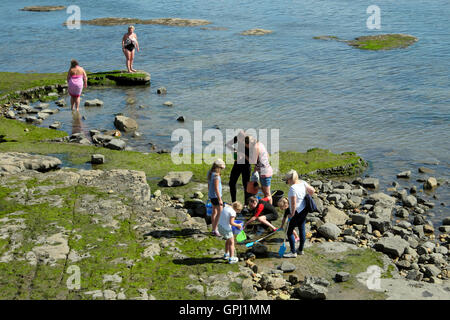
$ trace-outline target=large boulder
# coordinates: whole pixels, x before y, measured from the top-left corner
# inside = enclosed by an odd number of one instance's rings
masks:
[[[118,130],[126,132],[131,132],[137,130],[138,126],[137,122],[133,119],[125,116],[119,115],[115,117],[114,124]]]
[[[406,249],[407,248],[409,247],[409,243],[405,240],[398,236],[382,238],[374,245],[375,250],[380,251],[389,255],[394,258],[401,257]]]
[[[336,240],[340,234],[341,232],[340,228],[336,225],[332,223],[328,222],[319,227],[318,232],[321,235],[327,239]]]
[[[325,215],[324,219],[325,223],[329,222],[336,225],[344,225],[349,218],[349,216],[342,211],[331,205],[332,206],[326,206],[324,210]]]
[[[176,172],[170,172],[165,176],[164,176],[162,181],[160,183],[164,186],[171,187],[182,186],[187,184],[191,181],[193,174],[191,171],[178,171]]]

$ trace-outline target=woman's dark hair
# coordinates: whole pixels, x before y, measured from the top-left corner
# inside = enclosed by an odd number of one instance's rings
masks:
[[[71,61],[71,68],[73,68],[79,65],[78,61],[74,59],[72,60]]]

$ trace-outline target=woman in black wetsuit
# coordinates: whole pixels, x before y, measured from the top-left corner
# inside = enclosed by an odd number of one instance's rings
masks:
[[[138,52],[139,50],[139,46],[137,38],[137,36],[134,32],[134,26],[129,26],[128,28],[128,32],[123,36],[122,43],[122,48],[126,58],[126,63],[128,72],[136,72],[136,71],[133,67],[134,57],[136,48]]]
[[[232,202],[236,202],[236,185],[240,175],[242,174],[242,181],[244,189],[245,197],[245,204],[247,204],[248,198],[252,195],[247,192],[247,184],[250,179],[251,171],[251,166],[249,162],[249,149],[245,145],[245,135],[244,131],[240,131],[233,139],[227,142],[226,146],[234,151],[234,157],[235,161],[231,171],[229,182],[230,191]],[[232,146],[237,144],[237,148]]]

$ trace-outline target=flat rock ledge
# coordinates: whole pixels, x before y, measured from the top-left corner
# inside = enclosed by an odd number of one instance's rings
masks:
[[[273,31],[269,30],[268,30],[257,28],[253,29],[252,29],[241,32],[241,35],[264,35],[273,33]]]
[[[19,10],[23,11],[42,12],[46,12],[63,10],[66,9],[66,6],[28,6],[21,9]]]
[[[140,85],[150,85],[151,75],[147,72],[142,70],[138,70],[134,73],[130,73],[124,70],[118,70],[116,71],[107,72],[89,73],[88,76],[88,85],[106,85],[111,84],[127,86]]]
[[[128,18],[106,17],[104,18],[98,18],[90,20],[80,20],[81,24],[101,26],[109,26],[122,25],[137,24],[158,25],[175,26],[187,27],[194,26],[199,26],[211,24],[211,22],[206,20],[198,19],[169,18],[146,19]]]
[[[19,173],[28,170],[34,170],[42,172],[50,171],[56,168],[63,163],[57,158],[48,156],[25,154],[27,153],[10,152],[6,153],[0,153],[0,176],[11,174]]]

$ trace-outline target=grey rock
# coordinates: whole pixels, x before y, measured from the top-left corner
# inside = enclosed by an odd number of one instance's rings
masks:
[[[399,269],[404,269],[408,270],[411,269],[411,263],[409,261],[403,260],[401,260],[397,262],[396,265]]]
[[[25,119],[26,122],[29,123],[36,124],[40,124],[42,123],[42,119],[38,119],[37,117],[33,116],[27,116]]]
[[[15,119],[16,117],[15,113],[13,112],[15,111],[10,110],[6,112],[5,117],[11,119]]]
[[[362,225],[366,225],[369,224],[370,218],[368,215],[360,214],[353,214],[352,216],[351,214],[352,224]]]
[[[397,209],[395,215],[398,217],[403,218],[405,219],[409,217],[409,213],[407,209],[403,208],[399,208],[398,211]]]
[[[98,99],[94,99],[92,100],[86,100],[84,105],[87,107],[88,107],[92,106],[99,107],[103,106],[104,102]]]
[[[340,272],[336,273],[335,277],[335,281],[338,282],[345,282],[349,280],[350,278],[350,274],[346,272]]]
[[[406,278],[410,280],[421,281],[423,278],[423,273],[417,270],[410,270],[408,273]]]
[[[287,261],[284,261],[279,267],[279,269],[285,273],[287,273],[292,272],[296,270],[296,266],[293,264]]]
[[[426,217],[425,217],[421,215],[416,215],[413,220],[413,224],[417,226],[418,225],[423,225],[427,223]]]
[[[446,247],[442,246],[438,246],[440,247],[435,247],[434,250],[436,253],[439,253],[443,255],[447,255],[449,251]]]
[[[441,270],[439,268],[432,264],[427,264],[423,267],[425,267],[425,271],[424,274],[429,277],[435,277],[441,273]]]
[[[332,201],[336,203],[340,201],[341,197],[341,195],[339,194],[330,194],[327,198],[327,200],[331,202]]]
[[[372,224],[373,229],[380,231],[382,233],[386,232],[391,228],[391,224],[390,219],[375,219],[371,218],[370,221],[371,226]]]
[[[91,163],[94,164],[103,164],[105,161],[105,156],[101,154],[93,154],[91,157]]]
[[[437,187],[438,185],[436,178],[432,177],[429,177],[426,181],[423,186],[423,188],[427,190],[431,190]]]
[[[403,205],[407,207],[415,207],[417,204],[417,199],[416,197],[412,195],[408,195],[402,199]]]
[[[366,188],[377,189],[379,186],[379,179],[373,178],[364,178],[362,182],[363,187]]]
[[[241,287],[242,285],[242,292],[244,299],[251,299],[255,297],[256,296],[256,292],[253,285],[253,281],[250,279],[244,279],[242,282]]]
[[[56,129],[54,130],[61,128],[62,124],[61,122],[57,121],[53,122],[49,127],[51,129]]]
[[[128,132],[132,132],[138,129],[138,125],[136,121],[133,119],[125,116],[119,115],[118,114],[115,118],[114,123],[115,127],[121,131]]]
[[[167,89],[165,87],[161,87],[157,89],[157,94],[163,95],[161,94],[167,94]]]
[[[396,225],[398,226],[405,229],[412,228],[412,224],[407,221],[401,221]]]
[[[393,236],[395,237],[387,238],[381,238],[374,246],[375,250],[380,251],[389,255],[392,257],[401,257],[403,254],[406,248],[409,247],[409,243],[405,240],[403,239],[398,236]]]
[[[92,142],[93,140],[94,144],[99,144],[101,145],[106,144],[113,140],[114,139],[113,137],[109,135],[99,134],[94,134],[92,137]]]
[[[431,174],[435,172],[434,170],[424,167],[419,167],[418,170],[419,173],[422,173]]]
[[[319,227],[318,232],[319,234],[323,236],[327,239],[336,240],[340,234],[341,232],[340,228],[334,224],[328,222]]]
[[[124,141],[120,139],[112,139],[112,140],[108,142],[105,146],[107,148],[114,150],[121,150],[125,149],[126,144],[125,141]]]
[[[326,299],[328,291],[329,290],[325,287],[318,285],[312,284],[308,284],[297,288],[294,291],[294,295],[297,297],[301,299],[316,300],[322,300]]]
[[[442,224],[446,226],[450,226],[450,217],[447,217],[443,219]]]
[[[409,179],[411,176],[411,171],[407,170],[409,171],[404,171],[397,174],[397,178],[404,178]]]
[[[344,236],[344,242],[357,245],[359,243],[358,239],[354,238],[356,237],[350,236],[346,235],[348,236]]]
[[[347,215],[342,211],[331,205],[325,207],[324,210],[325,217],[323,219],[326,224],[328,222],[337,225],[344,225],[349,218],[349,216]]]
[[[164,186],[173,187],[186,185],[187,184],[191,181],[193,174],[191,171],[179,171],[175,172],[170,172],[165,176],[163,177],[162,184]]]

